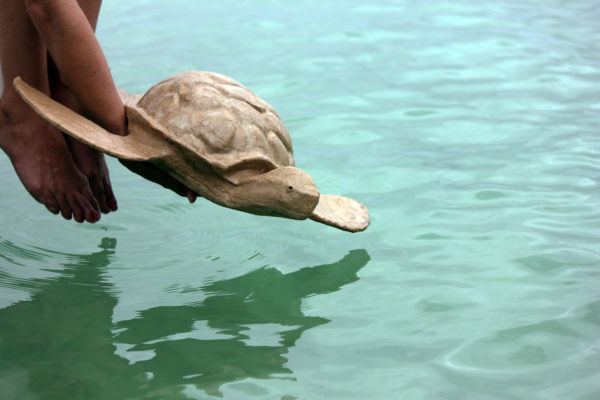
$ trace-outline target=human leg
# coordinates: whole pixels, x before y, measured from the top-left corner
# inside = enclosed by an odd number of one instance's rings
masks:
[[[19,75],[27,82],[45,93],[49,93],[49,87],[46,66],[46,49],[41,42],[25,10],[23,0],[5,0],[0,11],[0,56],[4,90],[0,99],[0,147],[7,153],[20,179],[30,194],[54,213],[60,212],[66,220],[72,217],[79,222],[86,220],[94,223],[99,217],[99,206],[92,193],[86,178],[76,167],[63,136],[33,112],[20,98],[12,86],[12,80]]]
[[[126,135],[126,121],[124,108],[117,91],[104,56],[90,24],[87,20],[84,13],[75,0],[25,0],[28,12],[36,28],[47,48],[60,73],[61,78],[77,98],[88,115],[111,133]],[[168,188],[176,187],[180,188],[180,184],[150,163],[139,163],[134,167],[139,174]],[[192,201],[197,197],[190,189],[184,187],[186,196]],[[181,190],[174,190],[180,194]]]
[[[93,193],[97,200],[103,213],[117,210],[117,202],[113,192],[108,170],[104,157],[102,153],[76,140],[70,136],[65,135],[65,139],[70,149],[73,158],[77,166],[80,170],[87,178]],[[61,78],[57,68],[50,56],[48,59],[48,72],[52,97],[63,104],[80,114],[84,113],[84,109],[73,93],[64,83]],[[95,30],[101,3],[101,0],[79,0],[78,3],[93,30]]]
[[[89,116],[110,132],[121,135],[126,135],[126,120],[124,107],[118,94],[107,63],[93,30],[84,12],[76,0],[25,0],[27,11],[38,32],[60,72],[61,79],[75,95]]]

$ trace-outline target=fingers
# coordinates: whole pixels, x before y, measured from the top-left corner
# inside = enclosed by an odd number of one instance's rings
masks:
[[[186,197],[192,203],[196,200],[197,194],[156,166],[148,162],[133,162],[133,161],[118,159],[122,164],[131,171],[141,176],[146,179],[158,184],[172,191],[181,196]]]

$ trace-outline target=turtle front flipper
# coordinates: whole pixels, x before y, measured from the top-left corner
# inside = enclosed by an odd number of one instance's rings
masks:
[[[123,136],[113,134],[91,121],[52,99],[43,93],[30,86],[18,76],[13,83],[16,90],[26,103],[39,115],[56,128],[82,142],[109,155],[119,158],[137,161],[146,161],[163,156],[164,149],[147,145],[131,135]]]
[[[370,225],[370,218],[367,208],[359,202],[353,199],[336,195],[327,195],[321,194],[318,203],[309,218],[315,221],[350,232],[357,232],[365,230]]]

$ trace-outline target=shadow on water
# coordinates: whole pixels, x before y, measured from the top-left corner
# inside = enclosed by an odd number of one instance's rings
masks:
[[[265,267],[235,278],[214,282],[198,289],[207,295],[202,302],[180,306],[160,306],[143,311],[136,318],[112,324],[112,315],[117,299],[105,275],[116,240],[104,239],[98,252],[88,255],[69,255],[70,263],[64,265],[59,277],[40,285],[30,300],[17,303],[0,310],[0,392],[5,400],[18,399],[179,399],[188,398],[181,393],[185,385],[192,385],[210,395],[220,396],[219,388],[224,384],[247,378],[266,379],[272,378],[293,379],[293,371],[286,367],[286,354],[306,330],[330,321],[324,318],[304,315],[301,305],[303,299],[313,295],[330,293],[358,279],[357,273],[370,260],[365,250],[353,250],[337,263],[304,268],[287,274]],[[129,355],[146,354],[135,361],[117,355],[117,342]]]

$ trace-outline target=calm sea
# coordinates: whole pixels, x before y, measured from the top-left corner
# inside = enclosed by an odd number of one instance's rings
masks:
[[[600,396],[600,89],[600,8],[597,1],[400,1],[174,1],[166,2],[105,0],[97,32],[119,87],[136,93],[175,73],[191,69],[221,72],[241,82],[276,107],[292,136],[297,164],[314,177],[322,192],[354,196],[369,207],[373,224],[364,233],[350,234],[314,223],[253,216],[225,209],[200,199],[194,206],[132,174],[112,159],[108,161],[120,209],[95,224],[79,225],[50,214],[26,194],[5,155],[0,156],[0,395],[3,400],[64,399],[301,399],[597,400]]]

